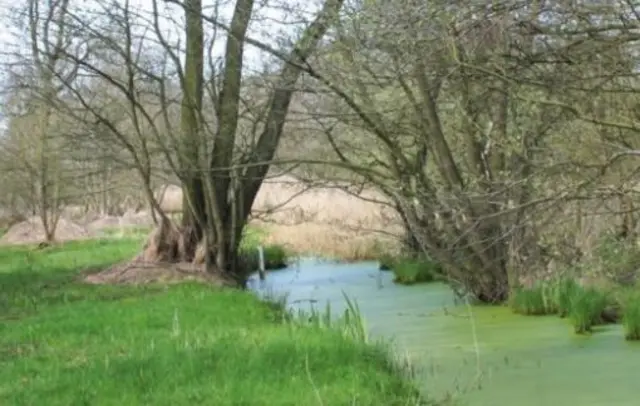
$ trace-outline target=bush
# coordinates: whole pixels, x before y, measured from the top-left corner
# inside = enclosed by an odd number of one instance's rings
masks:
[[[274,270],[286,268],[288,264],[287,263],[288,256],[286,251],[283,246],[277,245],[268,245],[263,248],[264,252],[265,268],[268,270]]]
[[[605,294],[593,288],[578,288],[571,297],[569,315],[575,331],[578,334],[584,334],[592,331],[592,326],[602,323],[602,316],[607,304],[607,298]]]
[[[640,294],[635,292],[627,301],[623,310],[622,320],[625,332],[625,338],[628,340],[640,340]]]
[[[556,282],[555,289],[555,299],[557,311],[560,317],[567,317],[570,311],[572,298],[581,288],[579,284],[575,280],[571,278],[562,278]]]
[[[549,289],[547,285],[543,284],[539,284],[531,288],[515,290],[510,299],[510,305],[515,313],[525,315],[543,315],[552,314],[557,311],[557,307]]]
[[[400,284],[409,285],[420,283],[432,282],[440,272],[440,265],[431,260],[423,258],[424,259],[401,259],[393,261],[392,270],[395,276],[393,281]]]
[[[287,266],[288,255],[284,247],[277,245],[268,245],[263,247],[264,252],[265,270],[276,270],[286,268]],[[252,271],[257,271],[259,267],[259,259],[258,246],[246,246],[241,248],[240,255],[245,267]]]
[[[383,254],[378,258],[379,266],[379,270],[384,271],[391,271],[393,268],[396,261],[395,257],[389,254]]]

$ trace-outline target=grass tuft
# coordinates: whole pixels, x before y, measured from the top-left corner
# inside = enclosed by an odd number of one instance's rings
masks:
[[[540,283],[531,288],[521,288],[514,291],[510,298],[510,305],[515,313],[525,315],[546,315],[556,313],[557,307],[551,292],[547,285]]]
[[[555,296],[558,314],[559,316],[564,318],[568,316],[570,312],[572,299],[581,288],[579,284],[575,280],[571,278],[562,278],[555,282]]]
[[[377,258],[379,265],[379,270],[384,271],[392,271],[394,275],[394,282],[399,284],[408,285],[431,282],[435,280],[437,276],[441,274],[441,266],[436,262],[423,256],[395,256],[388,253],[378,254]]]
[[[574,328],[575,333],[580,334],[585,334],[592,331],[592,327],[602,323],[602,315],[607,305],[607,296],[603,293],[594,288],[578,288],[571,297],[569,316]]]
[[[410,259],[397,259],[392,265],[392,271],[394,274],[394,282],[399,284],[410,285],[420,283],[426,283],[434,281],[440,272],[440,265],[429,259],[424,258],[416,259]]]
[[[640,293],[635,293],[630,296],[626,302],[624,308],[623,307],[622,321],[625,332],[625,339],[632,341],[640,340]]]

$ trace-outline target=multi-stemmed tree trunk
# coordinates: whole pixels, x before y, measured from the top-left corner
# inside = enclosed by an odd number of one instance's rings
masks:
[[[163,222],[154,249],[158,251],[175,251],[179,259],[203,263],[208,273],[217,273],[239,284],[244,283],[245,273],[238,261],[238,246],[255,198],[277,149],[295,85],[302,71],[301,66],[315,50],[319,42],[337,16],[344,0],[327,0],[315,19],[306,29],[289,54],[283,57],[283,65],[277,78],[264,121],[262,131],[248,159],[236,160],[236,135],[238,128],[243,57],[254,0],[237,0],[230,26],[225,28],[228,32],[221,89],[215,100],[217,120],[211,151],[204,151],[203,135],[205,131],[202,119],[204,74],[203,69],[203,21],[201,0],[186,0],[183,5],[186,16],[186,55],[181,83],[183,94],[181,113],[181,144],[178,152],[180,169],[179,173],[184,193],[183,216],[181,227],[176,228]],[[157,252],[164,258],[175,256]]]

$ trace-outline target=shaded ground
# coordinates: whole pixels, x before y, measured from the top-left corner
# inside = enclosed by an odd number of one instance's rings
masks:
[[[78,282],[78,269],[97,268],[131,258],[139,249],[139,240],[74,242],[37,251],[24,247],[0,247],[0,405],[41,404],[45,398],[48,405],[96,404],[105,405],[212,405],[257,404],[396,405],[413,404],[414,390],[391,366],[385,350],[347,338],[333,330],[282,324],[281,314],[249,293],[221,289],[202,284],[91,285]]]

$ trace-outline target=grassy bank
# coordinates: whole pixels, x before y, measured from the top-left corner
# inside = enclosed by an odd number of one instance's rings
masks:
[[[590,333],[594,331],[594,327],[602,324],[622,322],[627,340],[640,340],[640,298],[637,287],[631,286],[624,287],[620,286],[606,288],[593,286],[589,287],[581,286],[576,280],[569,278],[561,278],[553,280],[539,282],[532,287],[516,289],[512,294],[510,300],[510,306],[516,314],[538,316],[555,314],[559,316],[568,318],[577,334]]]
[[[393,367],[384,348],[365,344],[330,329],[284,323],[277,310],[246,292],[226,291],[195,283],[166,286],[92,286],[77,281],[80,269],[97,268],[131,257],[140,247],[139,239],[76,242],[35,252],[25,247],[0,249],[0,403],[9,405],[46,403],[53,405],[89,404],[163,405],[288,404],[357,404],[378,405],[415,404],[415,390]]]

